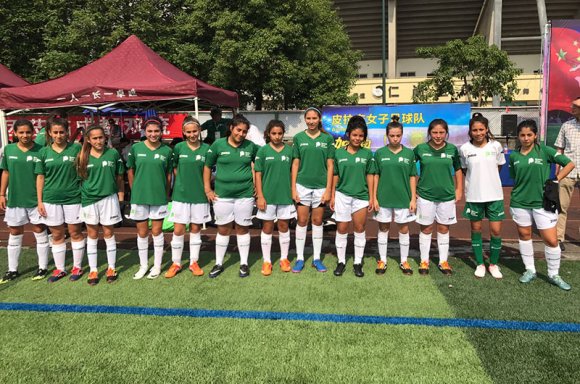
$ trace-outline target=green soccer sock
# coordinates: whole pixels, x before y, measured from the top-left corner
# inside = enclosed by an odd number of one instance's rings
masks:
[[[490,240],[490,260],[491,264],[495,264],[499,261],[501,249],[502,247],[502,239],[499,237],[494,237],[492,236]]]
[[[476,261],[477,264],[480,265],[484,263],[482,245],[482,233],[480,232],[472,232],[471,234],[472,246]]]

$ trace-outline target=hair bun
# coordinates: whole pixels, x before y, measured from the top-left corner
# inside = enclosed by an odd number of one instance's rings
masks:
[[[482,117],[484,116],[480,113],[478,112],[474,112],[476,113],[473,113],[472,118],[481,117]]]
[[[394,122],[398,123],[400,119],[400,116],[398,115],[394,115],[391,117],[391,121]]]

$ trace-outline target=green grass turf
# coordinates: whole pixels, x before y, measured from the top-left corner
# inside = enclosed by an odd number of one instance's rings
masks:
[[[541,382],[573,383],[580,374],[577,362],[580,358],[579,335],[534,332],[447,328],[221,319],[203,319],[81,314],[47,314],[20,312],[0,312],[0,356],[4,356],[0,382],[235,382]],[[80,282],[63,281],[53,284],[29,280],[35,268],[35,253],[29,250],[22,255],[21,270],[27,275],[0,287],[0,301],[11,302],[85,304],[330,313],[391,316],[444,317],[579,322],[580,306],[577,290],[580,286],[580,263],[563,262],[561,273],[576,289],[570,292],[560,291],[540,278],[527,287],[517,283],[517,277],[522,271],[521,262],[513,260],[503,264],[504,280],[495,282],[489,275],[481,280],[473,279],[470,263],[455,259],[450,260],[457,273],[451,278],[442,276],[432,263],[431,275],[406,277],[398,271],[396,260],[389,260],[389,270],[385,276],[374,275],[374,261],[367,259],[364,279],[353,277],[349,255],[347,273],[339,279],[330,274],[336,263],[334,257],[325,258],[329,273],[317,273],[307,265],[300,275],[280,273],[276,265],[273,276],[262,277],[256,253],[250,256],[251,276],[245,280],[237,277],[237,254],[226,259],[226,272],[216,279],[206,278],[212,263],[210,253],[201,255],[206,277],[195,278],[185,271],[173,279],[132,281],[138,263],[135,252],[119,251],[120,280],[112,286],[103,282],[93,288],[87,285],[85,276]],[[539,274],[545,273],[545,262],[537,261]],[[0,269],[6,269],[6,259],[2,257]],[[417,269],[416,260],[410,263]]]

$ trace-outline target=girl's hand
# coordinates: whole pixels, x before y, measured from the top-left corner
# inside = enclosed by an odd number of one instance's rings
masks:
[[[379,212],[380,208],[380,206],[378,200],[379,199],[374,199],[373,202],[373,210],[377,212]]]
[[[40,216],[45,217],[47,217],[47,213],[43,203],[41,202],[39,202],[37,207],[38,213],[39,211]]]
[[[0,196],[0,210],[4,211],[6,208],[6,196]]]
[[[330,191],[325,189],[325,190],[321,198],[321,204],[324,204],[330,201],[331,201],[331,195]]]
[[[213,202],[217,201],[218,197],[213,190],[208,190],[210,191],[206,192],[206,196],[209,202]]]
[[[456,195],[455,201],[457,202],[461,201],[463,193],[463,191],[459,189],[455,191],[455,195]]]
[[[300,204],[300,198],[298,193],[294,188],[292,191],[292,198],[294,202],[298,204],[299,202]]]
[[[329,205],[330,203],[330,209],[333,211],[335,211],[335,200],[334,195],[330,200]]]
[[[257,208],[261,211],[265,211],[266,209],[267,203],[264,197],[258,197],[257,200],[256,204]]]
[[[368,212],[372,212],[375,211],[375,203],[374,199],[370,199],[369,201],[369,205],[367,209]]]
[[[415,213],[416,211],[416,199],[411,199],[409,207],[409,211],[412,213]]]

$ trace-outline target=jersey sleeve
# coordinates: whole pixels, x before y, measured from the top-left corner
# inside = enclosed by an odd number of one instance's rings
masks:
[[[8,169],[7,162],[7,156],[5,156],[5,152],[1,159],[0,165],[0,169],[6,170]],[[5,149],[7,147],[4,147],[4,151]]]
[[[299,144],[295,142],[293,143],[292,152],[292,158],[295,159],[300,159],[300,156],[299,145],[296,144]]]
[[[329,136],[329,144],[327,154],[327,159],[334,159],[335,157],[336,148],[334,144],[334,140],[330,134]]]
[[[460,158],[461,168],[465,169],[468,167],[467,162],[467,160],[465,156],[465,151],[463,147],[462,146],[459,150]]]
[[[252,161],[254,161],[255,163],[255,159],[259,150],[262,147],[252,142],[253,149],[252,150]]]
[[[117,151],[115,151],[116,172],[117,175],[121,175],[125,173],[125,166],[121,157]]]
[[[548,157],[548,161],[551,163],[555,163],[561,166],[566,166],[571,160],[566,156],[556,151],[554,148],[545,146],[544,148]]]
[[[457,147],[454,148],[453,161],[453,167],[456,172],[462,168],[460,158],[459,152],[457,148]]]
[[[497,155],[496,159],[497,161],[497,165],[504,165],[506,162],[505,155],[501,146],[502,145],[497,142],[495,142],[496,144]]]
[[[217,154],[217,149],[216,145],[217,141],[211,145],[206,154],[205,166],[209,167],[210,168],[216,165],[218,155]]]
[[[38,162],[37,160],[34,167],[34,173],[38,175],[39,174],[45,175],[45,166],[44,162],[45,156],[45,152],[46,151],[42,150],[41,151],[39,154]]]
[[[417,168],[417,162],[415,158],[413,157],[412,156],[410,163],[410,176],[416,176],[418,175]]]
[[[169,147],[168,146],[169,150],[165,161],[165,172],[168,173],[172,171],[173,167],[173,149],[172,149]]]
[[[339,162],[335,161],[333,163],[333,172],[334,176],[338,176],[339,174],[338,163]]]
[[[368,155],[367,160],[366,174],[376,174],[377,172],[376,166],[376,162],[372,153],[371,151]]]
[[[515,174],[514,162],[514,158],[513,154],[516,152],[512,152],[510,155],[509,160],[509,170],[510,178],[515,179],[516,175]]]
[[[135,145],[132,145],[127,157],[127,168],[130,169],[135,168],[135,159],[136,161],[135,154]]]
[[[263,162],[264,158],[263,152],[265,152],[261,149],[259,150],[258,150],[254,159],[254,168],[255,172],[263,172],[264,170]]]

